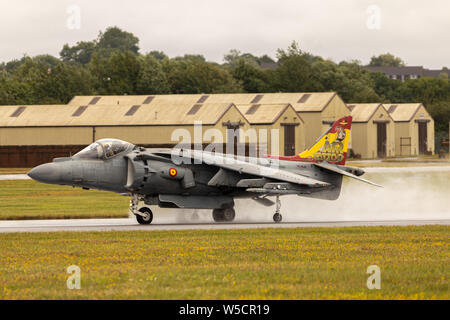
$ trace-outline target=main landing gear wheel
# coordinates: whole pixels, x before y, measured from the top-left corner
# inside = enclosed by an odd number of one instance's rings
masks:
[[[234,220],[235,218],[235,210],[232,208],[228,208],[224,209],[214,209],[212,213],[214,221],[217,222],[230,222]]]
[[[278,223],[282,221],[282,215],[280,214],[281,202],[279,199],[279,196],[276,196],[276,211],[273,217],[274,222]]]
[[[153,219],[153,214],[151,210],[147,207],[143,207],[138,210],[140,212],[136,214],[136,218],[139,224],[141,224],[146,225],[151,223]]]

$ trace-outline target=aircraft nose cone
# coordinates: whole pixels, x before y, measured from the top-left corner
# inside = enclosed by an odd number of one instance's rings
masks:
[[[27,173],[28,176],[33,179],[40,182],[54,184],[58,183],[60,179],[60,169],[58,165],[54,163],[47,163],[38,166],[34,168]]]

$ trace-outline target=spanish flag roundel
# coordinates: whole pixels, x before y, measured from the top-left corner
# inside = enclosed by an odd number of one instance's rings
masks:
[[[170,168],[169,170],[169,174],[171,177],[175,177],[177,174],[177,170],[174,168]]]

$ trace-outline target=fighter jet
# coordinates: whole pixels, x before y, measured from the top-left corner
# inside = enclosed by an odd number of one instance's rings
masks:
[[[92,189],[104,190],[131,196],[130,209],[140,224],[150,224],[153,219],[153,213],[149,206],[156,205],[163,208],[203,209],[212,209],[212,216],[215,222],[232,222],[235,218],[234,199],[244,198],[269,206],[275,205],[274,222],[282,221],[280,195],[292,195],[329,200],[336,200],[339,196],[344,176],[379,186],[360,177],[365,172],[359,168],[345,166],[352,119],[350,115],[336,121],[315,143],[311,148],[295,156],[242,157],[229,154],[179,148],[169,149],[147,149],[116,139],[100,139],[71,157],[53,159],[53,162],[40,165],[32,169],[28,174],[31,178],[40,182]],[[143,202],[145,206],[138,206]]]

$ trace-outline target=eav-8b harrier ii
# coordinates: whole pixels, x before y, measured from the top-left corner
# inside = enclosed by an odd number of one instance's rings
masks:
[[[369,183],[376,184],[359,177],[364,174],[363,170],[345,165],[352,118],[348,116],[338,120],[321,136],[311,148],[298,155],[290,157],[270,156],[263,158],[249,158],[204,151],[184,149],[160,150],[142,148],[121,140],[111,139],[103,139],[95,142],[73,156],[66,158],[55,158],[52,162],[35,167],[27,175],[40,182],[103,190],[130,195],[132,199],[130,208],[140,224],[150,224],[154,215],[148,206],[155,205],[166,208],[212,209],[213,220],[217,222],[229,222],[235,219],[234,198],[247,198],[268,206],[277,205],[273,218],[276,223],[282,220],[279,197],[283,195],[294,195],[329,200],[334,200],[339,197],[343,175]],[[138,208],[139,201],[143,201],[147,205]],[[268,197],[275,197],[275,202]]]

